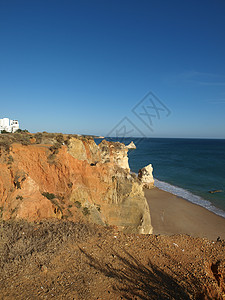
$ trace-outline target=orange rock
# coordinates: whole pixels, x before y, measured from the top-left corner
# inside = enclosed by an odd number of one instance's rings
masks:
[[[67,218],[74,220],[90,221],[101,224],[116,225],[119,229],[131,232],[152,233],[149,209],[141,185],[138,180],[130,175],[127,154],[127,148],[122,144],[103,141],[98,147],[92,139],[71,138],[68,147],[64,145],[55,153],[49,149],[49,145],[39,144],[24,146],[20,144],[13,144],[10,154],[13,158],[13,162],[9,166],[5,161],[6,153],[0,157],[0,195],[3,219],[16,218],[22,218],[31,221],[47,218]]]

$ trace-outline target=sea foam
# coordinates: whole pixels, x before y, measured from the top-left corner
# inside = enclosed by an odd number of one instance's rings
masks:
[[[195,195],[188,191],[182,188],[174,186],[165,182],[158,180],[154,178],[155,182],[154,181],[154,185],[160,189],[180,197],[193,203],[203,207],[212,212],[224,218],[225,218],[225,213],[224,211],[219,209],[212,205],[211,202],[204,199],[199,196]]]

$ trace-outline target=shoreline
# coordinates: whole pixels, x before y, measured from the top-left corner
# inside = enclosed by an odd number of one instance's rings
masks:
[[[152,225],[153,227],[153,234],[173,235],[176,234],[187,234],[194,237],[209,238],[207,239],[215,240],[219,237],[225,240],[225,218],[214,213],[201,206],[158,188],[156,187],[149,190],[145,188],[144,192],[149,206]]]
[[[225,220],[225,211],[219,208],[218,208],[212,203],[210,201],[195,194],[190,191],[186,190],[183,188],[175,186],[166,182],[161,181],[155,178],[154,177],[155,183],[154,181],[154,186],[164,191],[172,194],[178,197],[197,205],[207,209],[208,210],[219,216],[222,216]]]

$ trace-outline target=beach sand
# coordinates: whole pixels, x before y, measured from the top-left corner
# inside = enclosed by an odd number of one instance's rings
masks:
[[[161,190],[155,187],[151,190],[145,189],[145,195],[147,199],[150,209],[151,218],[153,229],[153,234],[163,234],[167,235],[180,234],[186,234],[190,235],[194,237],[205,237],[212,240],[215,240],[219,237],[225,240],[225,218],[219,216],[200,206],[194,204],[182,198],[176,196],[172,194]]]

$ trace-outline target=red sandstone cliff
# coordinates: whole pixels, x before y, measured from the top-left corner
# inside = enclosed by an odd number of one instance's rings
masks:
[[[23,145],[19,143],[13,143],[6,149],[1,148],[0,165],[0,210],[1,218],[5,220],[12,219],[26,219],[31,221],[49,218],[61,218],[73,220],[88,220],[100,224],[114,225],[124,231],[131,232],[148,233],[152,232],[149,209],[143,191],[141,183],[135,176],[130,175],[127,154],[128,149],[122,144],[103,141],[97,146],[93,139],[71,138],[66,140],[61,137],[60,144],[53,139],[53,145],[43,143],[35,144],[35,138],[30,136],[31,145]]]

